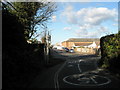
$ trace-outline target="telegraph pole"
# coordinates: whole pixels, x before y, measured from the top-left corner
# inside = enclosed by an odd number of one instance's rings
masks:
[[[49,60],[50,50],[51,38],[50,31],[48,31],[47,26],[43,25],[44,27],[44,33],[45,31],[44,36],[44,55],[45,61],[45,65],[48,65],[49,64]]]

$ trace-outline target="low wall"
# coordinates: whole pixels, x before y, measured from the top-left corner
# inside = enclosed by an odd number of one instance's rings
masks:
[[[83,53],[94,54],[96,54],[97,49],[93,48],[75,48],[75,51]]]

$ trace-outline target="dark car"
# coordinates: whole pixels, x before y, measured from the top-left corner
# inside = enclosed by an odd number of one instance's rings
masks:
[[[64,51],[69,52],[69,49],[67,48],[64,49],[66,50]]]
[[[67,52],[69,52],[69,49],[65,47],[63,49]]]

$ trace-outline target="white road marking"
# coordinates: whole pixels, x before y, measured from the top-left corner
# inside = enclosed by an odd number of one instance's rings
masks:
[[[86,80],[86,84],[80,83],[76,83],[70,82],[66,79],[72,76],[73,76],[75,75],[70,75],[65,77],[64,76],[63,81],[69,84],[83,86],[101,86],[107,84],[108,84],[112,81],[108,78],[103,76],[95,75],[94,75],[88,78],[91,79],[94,83],[95,84],[90,84],[90,80]],[[58,79],[59,73],[64,67],[67,63],[72,63],[73,62],[68,62],[68,59],[58,70],[55,74],[54,80],[55,88],[56,89],[60,90],[59,89],[59,83]],[[105,82],[99,83],[93,78],[102,78],[108,80]],[[82,71],[80,67],[80,63],[85,60],[79,60],[79,64],[78,62],[77,66],[78,67],[80,74]],[[79,73],[78,75],[80,75]],[[71,64],[71,65],[72,65],[73,64]],[[76,73],[76,75],[77,75],[77,74]],[[84,75],[84,74],[83,73],[83,75]]]
[[[104,82],[100,84],[97,82],[92,78],[89,79],[93,79],[91,80],[95,83],[93,84],[88,84],[91,82],[88,80],[86,80],[86,84],[78,83],[68,82],[70,81],[66,80],[68,78],[72,76],[73,76],[75,75],[70,75],[65,77],[64,76],[63,81],[69,84],[81,86],[100,86],[105,85],[110,83],[112,81],[108,78],[103,76],[95,75],[94,76],[100,77],[106,79],[107,81],[108,82]],[[78,75],[79,75],[79,74],[78,73]]]
[[[78,63],[78,68],[81,74],[82,71],[79,64]]]
[[[106,83],[99,84],[96,86],[101,86],[107,84],[108,84],[112,81],[110,79],[106,77],[100,76],[101,77],[102,77],[108,80]]]
[[[68,65],[68,67],[73,67],[73,65]]]
[[[58,70],[55,74],[54,79],[55,89],[58,89],[59,90],[59,84],[58,77],[59,73],[63,68],[66,64],[66,61]]]
[[[91,76],[90,79],[96,84],[99,82],[96,82]]]
[[[77,62],[81,63],[79,62],[87,62],[85,60],[81,59]]]
[[[58,89],[59,90],[59,86],[58,77],[59,73],[63,68],[66,64],[67,62],[70,63],[74,63],[70,61],[71,62],[66,61],[58,70],[55,74],[54,79],[55,89]],[[78,63],[78,68],[81,74],[82,70],[80,68],[79,64]],[[80,60],[79,62],[83,61],[84,60]],[[76,61],[75,62],[76,64]]]

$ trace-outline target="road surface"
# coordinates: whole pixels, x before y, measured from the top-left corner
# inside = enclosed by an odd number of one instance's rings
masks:
[[[62,88],[120,88],[119,83],[120,85],[120,80],[114,76],[109,72],[106,70],[101,69],[97,67],[98,58],[99,60],[100,58],[100,57],[93,55],[88,55],[86,54],[82,55],[78,53],[67,53],[62,51],[54,50],[56,51],[52,51],[53,57],[58,59],[55,60],[63,59],[66,61],[64,62],[54,66],[47,69],[33,81],[29,88],[35,88],[33,89],[40,88],[53,88],[58,90]]]

